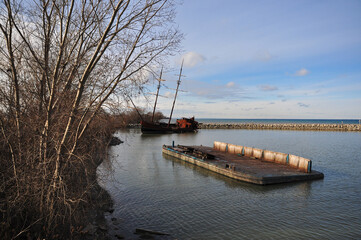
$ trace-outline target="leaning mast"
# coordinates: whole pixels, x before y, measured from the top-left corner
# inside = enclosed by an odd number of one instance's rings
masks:
[[[180,71],[179,78],[177,82],[177,86],[175,95],[171,111],[169,120],[168,125],[169,128],[170,124],[172,117],[173,112],[175,104],[178,91],[180,83],[183,65],[184,60],[183,58]]]
[[[165,81],[163,80],[162,79],[162,75],[163,67],[162,67],[159,79],[158,78],[158,83],[156,97],[153,111],[152,118],[152,122],[154,122],[154,117],[157,103],[157,99],[158,99],[159,92],[161,81]]]

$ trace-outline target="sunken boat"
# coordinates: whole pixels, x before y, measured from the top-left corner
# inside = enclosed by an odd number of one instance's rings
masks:
[[[175,124],[172,124],[160,122],[152,122],[142,121],[141,124],[141,129],[142,133],[181,133],[192,132],[196,132],[198,128],[198,122],[194,120],[194,117],[190,118],[187,118],[177,119]]]
[[[182,75],[183,61],[180,69],[179,78],[177,82],[177,86],[169,119],[168,123],[162,122],[154,122],[154,116],[158,99],[160,86],[161,86],[161,81],[166,81],[162,79],[162,72],[161,70],[160,77],[158,80],[158,84],[156,96],[153,110],[152,121],[146,121],[142,120],[140,123],[141,125],[141,129],[142,133],[156,133],[160,134],[165,133],[178,133],[193,132],[197,132],[198,126],[198,122],[193,118],[195,117],[177,119],[175,123],[171,123],[172,116],[177,96]]]

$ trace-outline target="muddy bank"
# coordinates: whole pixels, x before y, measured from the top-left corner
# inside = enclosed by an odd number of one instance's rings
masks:
[[[113,201],[109,193],[104,189],[100,186],[97,180],[97,169],[99,165],[103,163],[103,161],[107,161],[106,157],[109,147],[118,145],[124,142],[118,138],[113,136],[108,141],[108,148],[103,149],[105,152],[99,154],[104,157],[98,157],[94,158],[93,164],[89,164],[88,168],[88,181],[93,183],[89,190],[89,201],[85,208],[84,217],[82,223],[79,227],[74,229],[71,237],[74,239],[113,239],[114,237],[109,234],[109,227],[105,215],[110,215],[114,212],[113,205]],[[119,239],[123,239],[121,234],[114,236]],[[112,217],[112,222],[116,221],[118,220]]]
[[[249,123],[235,123],[231,124],[217,123],[199,123],[199,129],[254,129],[277,130],[296,130],[305,131],[303,130],[310,131],[361,131],[361,124],[271,124]]]
[[[96,170],[100,164],[104,161],[108,161],[108,159],[98,158],[93,172],[90,177],[95,182],[91,189],[91,196],[94,200],[94,204],[90,206],[87,216],[90,220],[86,226],[79,232],[82,239],[123,239],[123,235],[120,233],[113,235],[115,236],[110,235],[109,231],[109,226],[105,217],[105,215],[110,216],[114,212],[113,205],[113,201],[109,193],[98,184]],[[118,145],[124,143],[124,142],[117,137],[112,136],[108,143],[108,148],[105,149],[107,153],[109,147]],[[112,217],[111,220],[112,225],[116,225],[119,224],[120,219]]]

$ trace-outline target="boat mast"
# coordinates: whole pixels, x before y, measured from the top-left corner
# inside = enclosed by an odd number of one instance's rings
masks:
[[[154,117],[157,103],[157,99],[158,99],[159,92],[161,81],[165,81],[161,79],[162,77],[162,75],[163,67],[162,67],[159,79],[158,80],[158,84],[156,96],[154,107],[152,117],[152,122],[154,122]]]
[[[130,100],[136,111],[141,119],[141,121],[144,121],[142,116],[138,110],[136,106],[130,97],[131,96],[125,95],[126,96],[127,96],[129,100]]]
[[[183,64],[184,60],[183,58],[180,71],[179,78],[177,82],[177,86],[175,95],[172,107],[170,116],[168,124],[168,128],[170,125],[170,124],[172,117],[173,112],[175,104],[178,91],[179,87],[181,80],[180,82],[182,72]]]

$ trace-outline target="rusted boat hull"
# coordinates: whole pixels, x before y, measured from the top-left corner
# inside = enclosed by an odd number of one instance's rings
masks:
[[[184,118],[182,119],[178,119],[176,124],[158,123],[153,123],[145,121],[141,121],[141,129],[142,133],[148,133],[152,134],[152,133],[156,134],[171,133],[179,133],[192,132],[196,132],[198,128],[198,122],[193,119],[195,118]]]
[[[141,124],[141,129],[142,133],[155,133],[153,134],[162,133],[173,133],[173,129],[175,128],[175,124],[171,124],[169,127],[168,124],[158,123],[152,123],[144,121],[142,121]]]

